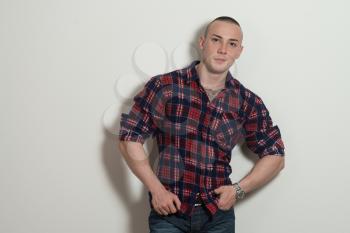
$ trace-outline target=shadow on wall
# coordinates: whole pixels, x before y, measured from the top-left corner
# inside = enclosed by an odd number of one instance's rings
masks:
[[[126,176],[128,175],[127,169],[129,169],[122,160],[123,158],[117,147],[118,137],[112,134],[105,130],[105,139],[103,147],[103,163],[106,169],[107,174],[113,188],[116,194],[123,204],[124,204],[123,209],[127,210],[126,214],[129,221],[128,227],[130,233],[139,233],[148,232],[148,215],[150,210],[148,202],[148,192],[143,185],[142,193],[137,201],[131,199],[132,194],[133,190],[130,189],[130,185]],[[154,162],[155,154],[152,150],[150,158],[151,164],[155,163]]]
[[[124,217],[129,220],[127,233],[139,233],[148,232],[148,216],[150,209],[148,202],[148,192],[144,186],[142,188],[140,198],[136,200],[133,197],[134,190],[132,190],[132,186],[128,182],[129,180],[127,176],[131,173],[128,172],[128,167],[124,161],[123,163],[123,157],[118,148],[118,144],[119,140],[117,135],[119,134],[119,127],[122,112],[128,112],[130,107],[132,104],[132,96],[130,100],[127,99],[120,103],[115,120],[116,132],[110,132],[104,127],[104,141],[102,147],[102,162],[105,168],[106,174],[115,192],[116,196],[123,205],[121,209],[125,209],[126,213],[119,212],[127,216]],[[150,151],[150,159],[152,165],[154,160],[154,151]],[[142,89],[143,85],[134,88],[134,95]],[[146,145],[153,141],[147,140]],[[149,147],[153,149],[156,147]]]

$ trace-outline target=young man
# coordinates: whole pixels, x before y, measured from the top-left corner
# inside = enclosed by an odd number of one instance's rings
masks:
[[[231,76],[229,69],[242,52],[242,31],[238,21],[226,16],[217,18],[209,23],[204,34],[199,41],[199,47],[201,51],[201,60],[193,62],[189,67],[151,78],[142,90],[134,98],[135,102],[129,114],[122,114],[119,148],[132,171],[146,186],[150,192],[151,212],[149,216],[149,226],[152,233],[188,232],[229,233],[234,232],[235,226],[234,206],[237,200],[241,199],[249,192],[265,184],[278,174],[284,166],[284,148],[278,127],[273,125],[268,111],[260,98],[241,84]],[[230,162],[232,149],[241,138],[245,140],[248,147],[260,157],[249,174],[233,185],[229,177],[231,171]],[[151,135],[156,136],[159,152],[159,162],[156,175],[153,171],[143,147],[144,140]]]

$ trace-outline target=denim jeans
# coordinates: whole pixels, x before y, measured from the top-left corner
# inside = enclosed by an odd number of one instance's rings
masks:
[[[228,210],[218,210],[215,215],[211,217],[207,211],[204,206],[199,206],[194,208],[191,218],[188,219],[180,217],[175,214],[173,214],[166,216],[159,215],[158,213],[153,210],[151,210],[149,217],[149,223],[150,233],[235,233],[235,216],[233,207]]]

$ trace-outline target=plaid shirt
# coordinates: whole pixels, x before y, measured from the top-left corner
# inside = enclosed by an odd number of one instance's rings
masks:
[[[198,193],[212,215],[217,211],[218,197],[213,190],[223,185],[233,184],[229,177],[231,173],[230,161],[231,157],[231,151],[240,139],[246,140],[247,147],[257,154],[260,158],[266,155],[284,155],[284,147],[278,127],[273,125],[268,111],[260,98],[241,84],[228,73],[224,88],[211,102],[200,83],[195,67],[199,62],[195,61],[189,67],[151,78],[144,87],[134,98],[134,105],[128,114],[122,114],[121,127],[119,137],[121,141],[133,141],[142,143],[151,135],[157,139],[159,158],[156,174],[166,189],[176,194],[182,203],[179,213],[184,216],[190,216]]]

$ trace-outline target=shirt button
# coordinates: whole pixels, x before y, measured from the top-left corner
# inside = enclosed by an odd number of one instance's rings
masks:
[[[220,134],[220,135],[217,136],[217,138],[219,142],[223,142],[224,140],[224,136]]]

